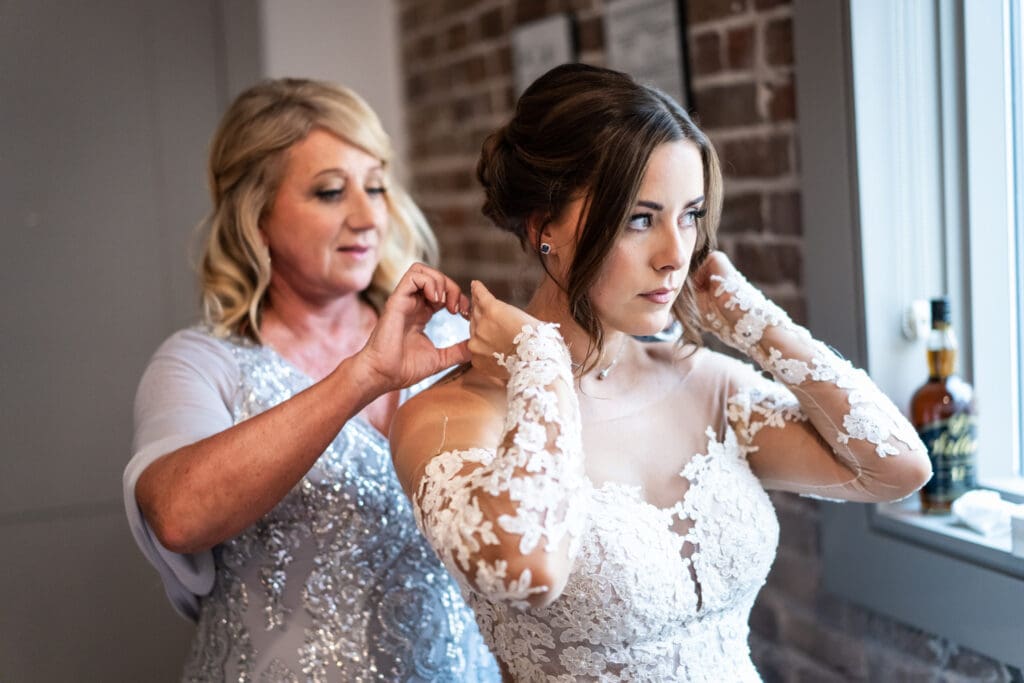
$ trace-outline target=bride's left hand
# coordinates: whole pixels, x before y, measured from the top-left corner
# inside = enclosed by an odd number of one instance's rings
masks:
[[[541,326],[541,322],[521,309],[498,299],[479,281],[472,281],[471,286],[472,302],[470,318],[470,336],[468,348],[472,356],[472,366],[485,374],[503,381],[508,379],[508,371],[497,364],[494,354],[497,353],[508,356],[515,353],[514,338],[521,332],[524,325]]]

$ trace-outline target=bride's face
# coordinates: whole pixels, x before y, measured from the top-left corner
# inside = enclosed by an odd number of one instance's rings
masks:
[[[614,243],[590,292],[590,298],[597,314],[606,327],[635,335],[653,334],[666,328],[671,322],[671,307],[681,293],[698,236],[697,220],[704,212],[704,179],[702,158],[698,147],[690,141],[680,141],[661,144],[652,153],[627,224]]]

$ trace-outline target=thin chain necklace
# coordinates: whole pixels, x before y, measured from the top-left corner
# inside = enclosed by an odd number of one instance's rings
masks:
[[[603,381],[607,378],[618,362],[624,349],[627,339],[628,338],[624,336],[619,348],[614,357],[608,365],[598,371],[595,377],[596,380]],[[573,362],[572,365],[574,370],[578,370],[582,367],[582,363],[577,363]]]
[[[597,380],[601,381],[605,380],[616,365],[620,358],[626,342],[626,338],[624,337],[616,354],[610,363],[606,367],[599,371],[596,377]]]

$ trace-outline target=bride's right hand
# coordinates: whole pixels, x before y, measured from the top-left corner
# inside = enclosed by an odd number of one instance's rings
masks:
[[[543,322],[531,316],[521,309],[497,299],[481,282],[474,280],[471,284],[472,305],[471,303],[469,350],[472,356],[471,360],[473,367],[487,375],[505,381],[508,377],[508,371],[497,364],[494,354],[498,353],[509,356],[515,353],[514,338],[521,332],[524,325],[539,326]]]

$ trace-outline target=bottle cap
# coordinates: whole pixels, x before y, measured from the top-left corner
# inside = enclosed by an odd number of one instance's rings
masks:
[[[951,323],[951,311],[949,301],[946,296],[931,299],[931,315],[933,327],[937,323],[943,322],[947,324]]]

